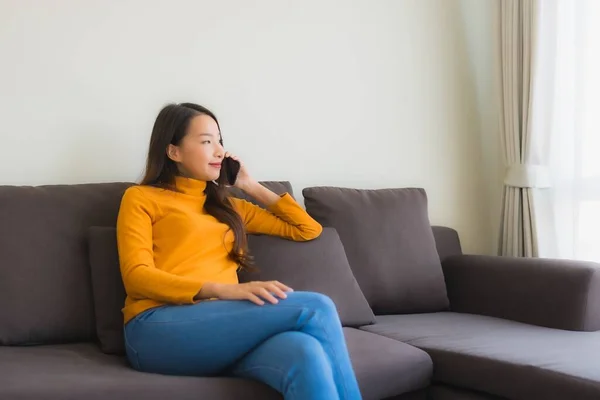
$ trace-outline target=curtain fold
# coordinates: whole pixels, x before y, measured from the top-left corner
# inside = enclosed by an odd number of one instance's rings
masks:
[[[547,170],[535,159],[536,152],[532,150],[532,144],[539,142],[534,140],[532,127],[533,75],[537,42],[537,0],[502,0],[501,5],[501,106],[500,131],[507,170],[504,189],[499,251],[499,255],[534,257],[539,255],[538,240],[534,196],[534,191],[549,186]]]

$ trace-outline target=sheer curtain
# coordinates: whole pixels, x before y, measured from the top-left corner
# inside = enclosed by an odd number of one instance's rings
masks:
[[[540,256],[600,261],[600,0],[540,0],[539,5],[539,45],[535,87],[541,94],[536,97],[534,115],[534,129],[544,130],[548,139],[549,164],[553,183],[551,189],[537,199],[538,209],[543,210],[545,217],[538,227],[540,242]]]

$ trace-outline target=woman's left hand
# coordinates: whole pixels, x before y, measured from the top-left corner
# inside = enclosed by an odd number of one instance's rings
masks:
[[[240,163],[240,169],[235,182],[234,186],[240,189],[245,191],[249,188],[255,183],[253,178],[250,175],[247,169],[242,161],[237,156],[230,153],[231,152],[226,152],[224,157],[229,157],[236,161]]]

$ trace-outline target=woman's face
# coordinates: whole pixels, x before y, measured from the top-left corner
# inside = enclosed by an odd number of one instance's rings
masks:
[[[216,180],[220,174],[221,164],[224,154],[224,150],[220,143],[220,132],[216,121],[207,115],[202,114],[192,118],[185,136],[177,146],[170,144],[167,153],[170,158],[177,163],[180,173],[185,176],[195,179],[205,181],[209,181]]]

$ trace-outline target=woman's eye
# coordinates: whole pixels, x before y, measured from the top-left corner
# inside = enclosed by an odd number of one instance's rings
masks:
[[[201,142],[203,144],[209,144],[212,142],[210,140],[206,140]]]

